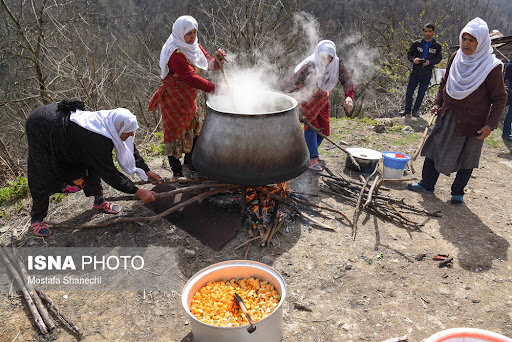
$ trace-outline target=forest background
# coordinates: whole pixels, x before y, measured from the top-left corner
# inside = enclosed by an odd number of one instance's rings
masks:
[[[193,15],[199,22],[198,42],[212,54],[218,48],[224,48],[228,53],[227,69],[232,75],[246,73],[263,80],[276,89],[282,86],[282,80],[291,75],[296,64],[312,52],[318,40],[329,39],[335,42],[340,56],[356,83],[355,110],[346,113],[342,106],[342,90],[338,86],[331,96],[331,115],[384,117],[396,115],[402,105],[405,86],[411,65],[406,58],[407,50],[413,41],[422,37],[421,29],[427,21],[436,24],[436,38],[443,46],[445,59],[457,44],[459,32],[469,20],[477,16],[487,21],[491,30],[498,30],[507,35],[512,34],[512,0],[323,0],[319,1],[213,0],[208,1],[188,0],[177,1],[161,0],[0,0],[0,187],[23,177],[27,150],[24,125],[27,115],[38,106],[68,98],[82,99],[90,110],[126,107],[138,116],[142,134],[138,133],[138,140],[159,141],[159,113],[147,112],[147,103],[152,94],[160,85],[159,52],[170,33],[174,19],[185,14]],[[204,106],[205,96],[198,101]],[[207,75],[214,80],[217,75]]]

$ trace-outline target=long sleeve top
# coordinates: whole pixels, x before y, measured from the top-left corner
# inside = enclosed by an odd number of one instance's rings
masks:
[[[493,129],[497,127],[502,114],[505,108],[507,96],[505,89],[502,73],[502,66],[498,65],[488,74],[484,82],[473,92],[464,99],[458,100],[451,98],[446,91],[446,85],[449,75],[450,69],[454,59],[456,52],[452,54],[447,66],[446,72],[440,83],[439,88],[434,104],[440,106],[438,122],[440,122],[440,118],[445,114],[447,110],[452,110],[456,120],[456,134],[462,136],[474,136],[478,130],[487,125]]]
[[[169,72],[167,77],[172,77],[176,74],[177,76],[191,87],[202,90],[206,92],[211,93],[215,91],[215,84],[198,75],[193,65],[191,65],[184,54],[177,50],[173,52],[168,62]],[[208,70],[215,70],[219,69],[219,66],[215,59],[208,54],[200,44],[198,44],[200,49],[204,54],[208,62]]]
[[[316,88],[316,75],[312,74],[316,72],[314,62],[309,62],[301,67],[291,78],[288,82],[287,87],[289,92],[294,92],[300,89],[305,86],[312,86],[313,81]],[[339,80],[343,86],[346,97],[353,97],[355,93],[355,89],[354,84],[350,76],[343,63],[340,58],[339,73]]]
[[[442,61],[442,48],[440,44],[434,39],[432,39],[430,47],[429,47],[426,59],[430,62],[425,68],[422,64],[413,64],[413,70],[418,71],[431,72],[436,64]],[[414,42],[408,51],[407,57],[411,63],[416,58],[423,58],[424,53],[424,49],[423,38]]]
[[[114,188],[125,193],[134,194],[138,189],[134,183],[125,175],[118,170],[115,165],[113,159],[113,150],[114,146],[112,140],[97,133],[85,129],[73,122],[69,122],[68,130],[69,142],[68,149],[72,164],[76,164],[81,165],[87,169],[89,173],[99,176],[108,184]],[[147,172],[150,170],[136,148],[134,148],[134,154],[136,166]]]

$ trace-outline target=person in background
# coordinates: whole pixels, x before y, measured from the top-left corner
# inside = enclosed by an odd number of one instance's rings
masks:
[[[344,106],[349,111],[353,109],[353,98],[355,91],[354,85],[342,61],[337,57],[335,44],[332,41],[324,40],[318,43],[313,54],[304,59],[301,63],[296,66],[294,74],[288,82],[287,87],[289,92],[299,101],[301,113],[311,124],[322,132],[326,136],[330,135],[329,116],[330,109],[329,104],[329,93],[340,81],[343,86],[345,93],[345,99]],[[322,171],[323,167],[319,163],[320,159],[318,150],[323,138],[305,124],[305,131],[304,133],[310,156],[310,160],[309,169],[313,171]]]
[[[503,63],[493,55],[487,23],[479,18],[475,18],[464,27],[460,34],[460,48],[451,57],[448,63],[446,72],[442,80],[431,112],[437,116],[436,124],[426,141],[421,153],[425,158],[422,173],[422,180],[418,183],[411,183],[406,186],[411,190],[432,193],[441,172],[448,176],[453,172],[457,173],[451,188],[451,204],[462,204],[465,187],[470,179],[473,169],[479,167],[479,161],[484,140],[498,124],[506,104],[506,93],[502,75]]]
[[[424,38],[416,41],[412,44],[408,52],[408,60],[413,63],[413,67],[409,77],[406,94],[405,105],[405,109],[401,112],[401,116],[412,115],[419,118],[419,110],[430,82],[434,66],[442,60],[442,46],[433,38],[435,31],[435,26],[429,23],[424,26],[423,31]],[[413,107],[412,108],[414,90],[419,86],[417,96]]]
[[[136,187],[134,183],[116,168],[113,161],[113,149],[120,167],[126,173],[130,175],[136,174],[143,180],[151,179],[155,183],[160,183],[161,177],[150,170],[134,146],[133,136],[138,127],[135,116],[127,109],[121,108],[91,112],[85,110],[83,102],[64,100],[63,101],[42,106],[33,111],[28,117],[26,123],[26,131],[28,143],[28,182],[32,199],[31,226],[36,236],[49,236],[51,232],[44,221],[48,211],[50,195],[54,193],[74,193],[83,189],[86,196],[94,196],[93,208],[112,214],[119,213],[120,207],[104,199],[101,179],[114,188],[125,193],[134,194],[142,201],[146,203],[156,200],[151,191]]]
[[[208,54],[198,42],[197,36],[198,24],[193,17],[186,15],[178,18],[173,25],[171,34],[162,48],[160,56],[160,62],[162,85],[153,95],[149,102],[149,111],[155,111],[160,105],[162,117],[164,136],[164,152],[168,157],[171,169],[175,177],[182,177],[183,173],[180,158],[185,153],[184,163],[193,169],[191,158],[194,146],[202,124],[202,116],[198,111],[196,100],[199,89],[209,93],[214,93],[219,86],[199,76],[201,70],[218,70],[224,62],[226,54],[221,48],[215,54],[215,59]]]
[[[507,93],[508,95],[507,104],[509,107],[504,119],[502,137],[505,141],[512,142],[512,134],[511,130],[512,122],[512,59],[510,59],[506,65],[505,72],[505,81],[507,84]]]

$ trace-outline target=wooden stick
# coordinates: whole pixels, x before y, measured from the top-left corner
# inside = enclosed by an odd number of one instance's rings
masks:
[[[64,315],[54,303],[45,293],[40,290],[36,289],[37,293],[39,296],[50,308],[61,321],[69,326],[76,334],[80,339],[84,333],[73,323]]]
[[[128,222],[153,222],[193,203],[198,202],[202,202],[206,198],[233,188],[237,187],[237,185],[230,185],[200,194],[169,209],[157,215],[146,217],[120,217],[108,222],[103,222],[98,224],[88,225],[84,225],[74,226],[73,224],[65,223],[47,223],[53,227],[71,227],[75,229],[90,229],[101,228],[109,226],[117,223]]]
[[[372,200],[372,196],[378,182],[379,182],[380,177],[378,174],[377,176],[374,180],[373,184],[372,184],[368,193],[367,199],[363,207],[363,208],[367,208],[370,204]]]
[[[238,249],[258,239],[262,239],[262,238],[261,234],[260,236],[255,237],[248,240],[234,248],[234,249]]]
[[[222,74],[224,80],[227,86],[231,88],[230,85],[230,83],[224,69],[223,65],[217,57],[215,58],[217,62],[217,63]]]
[[[16,282],[20,288],[26,301],[28,307],[40,332],[44,335],[48,334],[48,330],[36,306],[24,284],[24,283],[20,275],[16,269],[10,261],[5,250],[4,245],[0,250],[0,255],[4,263]]]
[[[300,213],[300,215],[310,221],[314,224],[322,228],[324,228],[330,230],[335,230],[335,227],[329,226],[322,223],[308,215],[304,213]]]
[[[432,115],[424,131],[421,141],[412,157],[411,156],[410,162],[411,170],[413,174],[415,174],[414,163],[417,158],[419,155],[425,143],[429,130],[429,129],[437,116],[438,115]]]
[[[304,123],[311,129],[317,133],[320,136],[328,141],[332,144],[337,147],[345,153],[347,154],[347,155],[355,166],[360,170],[360,166],[350,153],[344,148],[329,138],[318,129],[311,124],[307,119],[303,119]],[[350,145],[342,140],[341,143],[345,144],[346,145]]]
[[[158,193],[153,194],[156,199],[167,198],[176,195],[176,194],[193,192],[199,190],[210,188],[216,188],[225,186],[230,184],[209,183],[191,186],[180,188],[166,192]],[[105,200],[113,201],[134,200],[140,200],[136,196],[132,195],[124,195],[122,196],[110,197]]]
[[[340,210],[335,209],[324,205],[320,205],[312,203],[308,201],[295,197],[294,200],[304,205],[315,207],[321,209],[335,213],[337,213],[347,220],[351,227],[353,225],[352,221],[345,213]]]
[[[377,168],[375,168],[375,169],[371,175],[367,178],[365,180],[359,194],[354,213],[353,222],[353,229],[352,236],[353,240],[355,240],[357,231],[357,222],[359,218],[361,211],[361,205],[363,197],[364,197],[365,189],[370,179],[376,174],[377,170]]]
[[[249,243],[248,247],[244,255],[244,260],[247,260],[247,257],[249,252],[251,248],[252,243],[253,242]]]
[[[280,229],[283,225],[285,220],[283,217],[283,219],[279,218],[279,222],[277,226],[271,233],[268,239],[267,244],[268,245],[270,245],[270,243],[273,237]]]
[[[207,181],[212,181],[207,178],[203,177],[199,177],[197,178],[163,178],[161,179],[161,183],[171,184],[176,183],[184,184],[193,183],[199,183]],[[148,180],[149,181],[141,181],[135,182],[133,183],[137,185],[152,184],[152,181]]]
[[[56,328],[54,321],[50,316],[45,306],[44,306],[33,285],[29,280],[29,275],[25,268],[23,263],[20,258],[17,248],[12,248],[10,255],[6,247],[5,251],[10,257],[13,264],[16,268],[16,265],[28,292],[32,298],[39,312],[49,331],[51,331]]]

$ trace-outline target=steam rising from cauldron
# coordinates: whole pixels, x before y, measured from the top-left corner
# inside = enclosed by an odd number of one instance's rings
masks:
[[[362,43],[361,36],[356,33],[346,37],[326,36],[321,36],[319,23],[310,13],[300,12],[294,14],[293,34],[298,33],[302,38],[295,42],[297,50],[280,61],[287,64],[276,65],[276,61],[270,59],[281,54],[285,49],[276,40],[272,46],[266,46],[264,50],[253,51],[257,64],[252,67],[247,67],[247,58],[242,55],[238,56],[233,52],[228,53],[229,64],[224,65],[229,79],[229,87],[223,82],[218,82],[223,85],[220,93],[208,96],[210,105],[218,110],[235,113],[235,112],[247,114],[268,113],[283,110],[289,108],[289,104],[284,104],[275,101],[275,97],[264,96],[270,92],[281,92],[286,91],[285,80],[292,76],[295,66],[314,51],[316,44],[323,39],[330,39],[336,43],[338,55],[344,63],[355,84],[357,90],[363,88],[365,83],[370,82],[372,77],[376,70],[374,62],[378,55],[378,50]],[[306,80],[306,87],[290,95],[300,102],[309,100],[316,90],[316,79],[313,74],[310,78]]]

